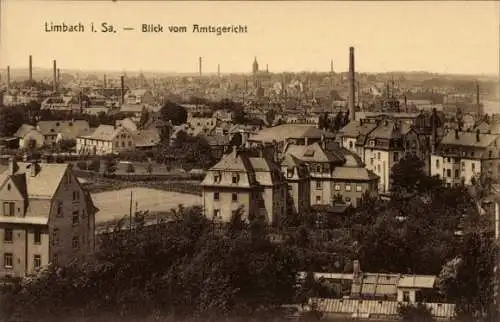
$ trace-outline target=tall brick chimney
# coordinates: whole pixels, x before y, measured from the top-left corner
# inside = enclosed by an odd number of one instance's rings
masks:
[[[29,82],[31,86],[33,80],[32,73],[33,66],[32,61],[32,55],[29,55]]]
[[[348,99],[349,99],[348,103],[349,117],[350,121],[355,120],[355,68],[355,64],[354,47],[350,47],[349,50],[349,61],[348,84]]]
[[[124,104],[125,86],[124,81],[124,76],[122,76],[120,77],[121,87],[121,104]]]
[[[481,108],[480,95],[480,87],[478,82],[476,85],[476,104],[477,110],[479,114],[479,115],[483,115],[483,109]]]
[[[10,88],[10,66],[7,66],[7,87]]]
[[[106,74],[104,74],[103,79],[103,88],[106,88],[107,87],[107,83]]]
[[[202,74],[202,57],[199,57],[199,75],[201,78]]]
[[[53,91],[56,92],[57,90],[57,65],[56,60],[53,60]]]

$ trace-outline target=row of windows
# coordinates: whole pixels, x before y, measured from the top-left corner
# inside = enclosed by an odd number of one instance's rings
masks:
[[[438,159],[437,158],[435,164],[437,169],[441,168],[440,167],[440,160]],[[462,160],[461,165],[462,171],[466,170],[465,169],[465,162],[463,161]],[[476,165],[475,163],[471,163],[471,167],[472,171],[475,171],[475,165]],[[451,161],[451,158],[447,158],[445,159],[450,159]],[[457,160],[456,158],[455,160]]]
[[[321,204],[322,202],[322,197],[320,196],[316,196],[316,204]],[[349,203],[353,200],[349,197],[346,197],[342,199],[347,203]],[[358,205],[361,203],[361,198],[356,198],[356,201]]]
[[[6,228],[4,231],[4,243],[13,243],[14,239],[14,236],[13,229],[9,228]],[[39,230],[35,230],[34,233],[34,244],[38,245],[41,244],[41,231]]]
[[[316,190],[322,190],[323,188],[323,182],[321,181],[316,181]],[[344,185],[345,191],[352,191],[352,185],[350,184],[346,184]],[[341,189],[341,185],[338,184],[334,186],[335,191],[340,191]],[[362,190],[362,186],[360,185],[356,185],[356,192],[361,192]]]
[[[240,178],[239,174],[233,174],[232,177],[232,184],[237,184],[239,182]],[[222,175],[219,173],[215,174],[214,175],[214,183],[220,183],[222,178]]]
[[[11,253],[4,253],[4,268],[8,269],[12,269],[14,266],[13,254]],[[38,268],[41,267],[41,255],[34,255],[33,258],[33,262],[34,268]]]
[[[60,229],[55,228],[52,233],[53,238],[52,241],[53,245],[60,245],[59,230]],[[74,236],[72,239],[72,248],[74,249],[78,249],[80,246],[80,239],[78,236]]]

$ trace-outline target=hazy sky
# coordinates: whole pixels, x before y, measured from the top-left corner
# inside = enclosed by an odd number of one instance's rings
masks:
[[[442,73],[499,74],[499,6],[497,2],[463,1],[391,2],[210,2],[124,1],[56,1],[0,0],[2,4],[0,36],[0,68],[27,68],[29,54],[33,55],[34,67],[51,67],[52,59],[57,59],[59,68],[161,71],[197,73],[199,56],[203,56],[203,72],[216,72],[219,63],[222,72],[251,72],[251,63],[256,55],[262,70],[268,63],[270,71],[328,71],[333,58],[335,71],[346,71],[348,64],[348,46],[356,47],[356,70],[362,72],[376,72],[408,70],[428,71]],[[192,24],[207,24],[218,25],[239,24],[248,26],[248,33],[217,36],[213,34],[195,34],[191,32]],[[139,28],[142,23],[160,23],[164,25],[188,25],[188,34],[162,33],[140,33]],[[87,29],[85,33],[52,33],[44,31],[45,23],[83,23]],[[90,22],[108,22],[120,30],[116,33],[90,33]],[[135,27],[137,31],[123,31],[122,27]]]

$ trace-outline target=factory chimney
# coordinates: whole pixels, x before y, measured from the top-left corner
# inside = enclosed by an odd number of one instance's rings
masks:
[[[220,77],[220,64],[218,64],[217,69],[217,75],[219,79]]]
[[[57,65],[56,60],[53,60],[53,91],[56,92],[57,92]]]
[[[330,63],[330,73],[333,74],[334,73],[333,60],[333,58]]]
[[[103,88],[106,88],[107,84],[106,74],[104,74],[103,79]]]
[[[476,102],[477,110],[480,116],[481,115],[483,114],[483,111],[481,107],[480,98],[480,87],[478,83],[476,85]]]
[[[57,82],[58,86],[60,86],[60,82],[61,78],[60,70],[61,69],[57,68]]]
[[[355,68],[354,47],[350,47],[349,50],[349,62],[348,85],[348,93],[349,99],[348,103],[349,115],[349,119],[350,121],[355,120]]]
[[[123,74],[120,78],[121,86],[120,84],[121,88],[120,86],[121,89],[120,94],[120,101],[123,106],[124,102],[125,88],[124,82],[124,78]]]
[[[202,74],[202,57],[199,57],[199,75],[201,78]]]
[[[33,64],[32,63],[32,55],[29,55],[29,83],[31,87],[31,85],[33,80],[32,75]]]
[[[437,131],[438,119],[437,112],[436,108],[433,108],[431,118],[431,130],[432,128],[431,140],[430,145],[431,143],[431,153],[434,154],[435,152],[437,141]]]
[[[10,66],[7,66],[7,87],[10,88]]]

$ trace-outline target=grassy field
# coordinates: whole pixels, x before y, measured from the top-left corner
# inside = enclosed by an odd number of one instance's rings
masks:
[[[132,191],[132,197],[133,211],[143,211],[148,210],[152,212],[167,212],[181,204],[187,207],[197,205],[201,205],[201,197],[195,195],[142,187],[137,187],[133,188],[128,188],[117,190],[92,193],[92,198],[95,204],[100,210],[96,215],[96,224],[98,224],[119,219],[130,213],[130,197]]]

